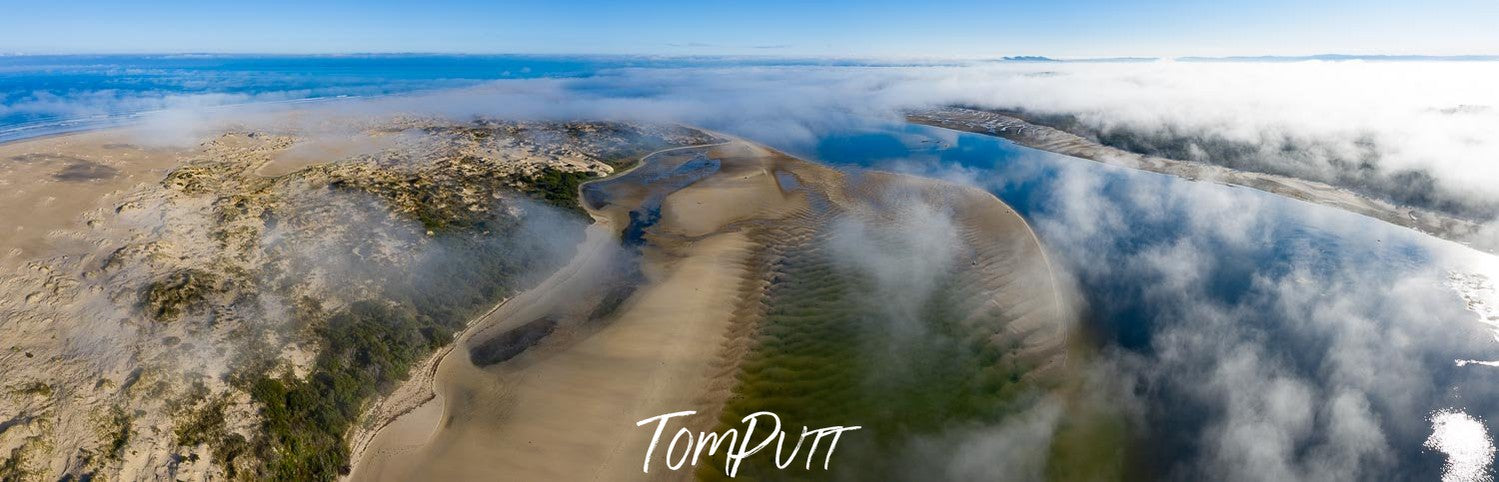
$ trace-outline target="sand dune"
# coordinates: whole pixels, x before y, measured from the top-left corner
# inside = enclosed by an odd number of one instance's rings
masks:
[[[0,332],[0,479],[49,480],[100,477],[125,480],[239,478],[247,474],[301,478],[334,475],[345,465],[340,450],[354,417],[328,413],[362,413],[377,421],[413,411],[433,396],[429,388],[413,383],[371,405],[365,401],[397,378],[432,379],[440,356],[420,360],[473,316],[565,262],[586,226],[574,215],[547,203],[547,196],[570,199],[565,183],[614,170],[611,162],[645,150],[707,142],[713,138],[678,127],[613,123],[467,122],[397,116],[334,120],[314,126],[278,117],[191,133],[170,146],[134,127],[0,143]],[[315,382],[324,353],[350,346],[376,356],[349,364],[360,381],[310,391],[290,408],[324,413],[279,426],[282,435],[295,431],[319,441],[323,448],[273,448],[292,437],[272,436],[277,396],[254,398],[251,379],[284,386]],[[379,325],[347,326],[355,306],[374,307]],[[398,330],[341,345],[362,328]],[[566,297],[566,290],[544,287],[536,292]],[[368,436],[359,434],[351,446],[364,446]]]

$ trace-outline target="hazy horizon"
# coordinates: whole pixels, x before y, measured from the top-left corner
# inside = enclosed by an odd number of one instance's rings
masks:
[[[676,1],[644,7],[588,1],[560,5],[540,2],[493,3],[448,0],[416,6],[380,5],[338,1],[309,5],[283,1],[244,5],[168,1],[147,5],[121,5],[89,0],[61,5],[34,2],[6,5],[7,16],[0,20],[0,51],[37,54],[214,52],[227,53],[300,54],[343,52],[688,55],[765,55],[856,57],[958,57],[1036,55],[1076,58],[1142,55],[1162,57],[1260,55],[1299,56],[1333,52],[1351,55],[1482,55],[1499,53],[1499,36],[1471,35],[1486,30],[1499,15],[1499,4],[1469,0],[1450,0],[1419,5],[1407,2],[1265,2],[1249,6],[1168,0],[1120,5],[1094,0],[1078,0],[1047,4],[950,1],[917,5],[893,2],[825,2],[813,6],[781,1],[748,5]]]
[[[471,51],[328,51],[324,52],[190,51],[112,51],[103,50],[71,52],[0,52],[0,57],[23,57],[152,56],[329,57],[352,56],[495,56],[584,58],[589,57],[628,58],[754,58],[796,60],[805,59],[905,61],[926,60],[940,61],[957,60],[1069,61],[1139,61],[1244,60],[1364,60],[1499,61],[1499,53],[1487,53],[1483,52],[1448,54],[1402,53],[1374,53],[1354,54],[1331,52],[1291,55],[1245,53],[1228,55],[1162,55],[1142,54],[1107,56],[1068,56],[1039,53],[1003,53],[958,56],[876,55],[788,55],[743,53],[735,54],[646,54],[624,53]]]

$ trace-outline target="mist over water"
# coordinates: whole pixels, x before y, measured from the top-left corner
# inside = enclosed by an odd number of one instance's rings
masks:
[[[625,69],[669,70],[716,67],[893,65],[889,63],[825,59],[739,59],[708,57],[483,55],[367,54],[300,56],[276,55],[175,54],[171,55],[64,55],[0,56],[0,141],[109,125],[167,111],[190,111],[251,104],[291,103],[410,94],[474,86],[497,81],[533,79],[583,79]],[[616,91],[613,95],[634,95],[642,92]]]
[[[1488,255],[1367,218],[1246,189],[1131,171],[1015,146],[995,138],[917,126],[892,125],[884,129],[829,133],[814,143],[778,146],[794,153],[837,165],[902,171],[981,186],[995,193],[1029,219],[1054,257],[1074,277],[1084,297],[1085,326],[1106,354],[1102,368],[1126,382],[1119,396],[1135,402],[1144,474],[1175,479],[1277,480],[1437,479],[1451,464],[1442,452],[1428,449],[1435,413],[1463,413],[1490,434],[1499,415],[1498,370],[1455,361],[1499,357],[1499,345],[1450,285],[1450,273],[1483,269],[1471,261]]]
[[[1018,110],[1112,145],[1163,156],[1324,182],[1395,203],[1435,210],[1483,223],[1499,217],[1499,170],[1492,162],[1499,150],[1490,133],[1499,130],[1499,95],[1489,86],[1499,82],[1499,61],[1377,62],[1364,60],[1283,62],[1043,62],[807,59],[756,57],[685,57],[458,55],[190,56],[0,56],[0,141],[141,117],[175,128],[203,121],[181,113],[248,104],[318,102],[361,97],[362,102],[338,102],[340,108],[378,112],[544,119],[599,119],[683,122],[761,139],[812,141],[819,133],[848,129],[875,120],[899,120],[905,110],[952,104]]]

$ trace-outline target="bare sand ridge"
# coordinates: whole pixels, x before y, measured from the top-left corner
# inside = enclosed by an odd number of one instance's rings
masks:
[[[583,187],[585,205],[596,220],[576,260],[535,289],[524,292],[476,323],[438,363],[433,379],[409,382],[430,388],[437,396],[381,428],[360,451],[352,480],[407,480],[425,478],[540,480],[638,480],[649,434],[634,422],[672,411],[699,410],[689,424],[701,430],[710,430],[735,387],[734,375],[751,347],[777,261],[809,245],[824,243],[829,222],[840,215],[878,220],[892,190],[907,194],[895,201],[921,201],[951,207],[964,248],[960,270],[964,322],[994,340],[1019,346],[1010,362],[1032,367],[1025,376],[1035,380],[1054,376],[1065,366],[1068,316],[1041,246],[1022,219],[987,192],[894,174],[862,173],[855,179],[839,171],[809,163],[740,140],[723,145],[672,150],[647,157],[637,170]],[[512,358],[483,368],[472,362],[471,348],[535,325],[539,319],[556,324],[553,332]],[[642,277],[616,310],[600,318],[590,308],[615,284],[609,273],[621,269],[604,258],[637,262]],[[693,473],[656,470],[652,478],[681,479]],[[660,215],[654,222],[642,223],[652,213]],[[617,248],[622,235],[627,248]]]

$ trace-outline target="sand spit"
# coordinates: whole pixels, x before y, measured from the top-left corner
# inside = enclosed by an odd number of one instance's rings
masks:
[[[898,250],[901,259],[942,257],[934,270],[942,280],[949,328],[973,345],[994,347],[991,372],[1019,393],[1044,391],[1065,375],[1070,318],[1043,249],[1023,220],[1000,201],[980,190],[906,176],[871,172],[850,174],[802,161],[739,139],[726,144],[666,150],[649,156],[631,172],[582,186],[583,204],[595,221],[574,261],[534,289],[524,292],[473,325],[439,361],[433,379],[409,381],[431,391],[435,397],[382,427],[361,450],[351,480],[406,480],[426,478],[537,480],[638,480],[649,434],[634,422],[671,411],[697,410],[686,423],[695,430],[711,430],[743,400],[754,400],[740,381],[758,374],[746,371],[748,360],[769,360],[766,342],[778,309],[795,308],[780,295],[790,285],[848,269],[846,254],[834,240],[852,222],[878,237],[922,230],[902,206],[937,206],[939,217],[952,220],[940,253]],[[508,348],[502,361],[479,366],[476,353],[502,342]],[[650,479],[692,478],[693,471],[668,472],[657,465]],[[835,310],[871,299],[832,299]]]
[[[1345,210],[1449,240],[1467,244],[1490,251],[1498,249],[1482,238],[1482,226],[1475,222],[1417,208],[1397,205],[1323,183],[1278,175],[1243,171],[1205,163],[1148,156],[1104,145],[1092,140],[1050,127],[1037,125],[1015,117],[990,111],[955,107],[947,107],[909,113],[907,121],[933,126],[1002,137],[1024,146],[1119,166],[1171,175],[1195,181],[1206,181],[1248,187],[1295,199]]]

